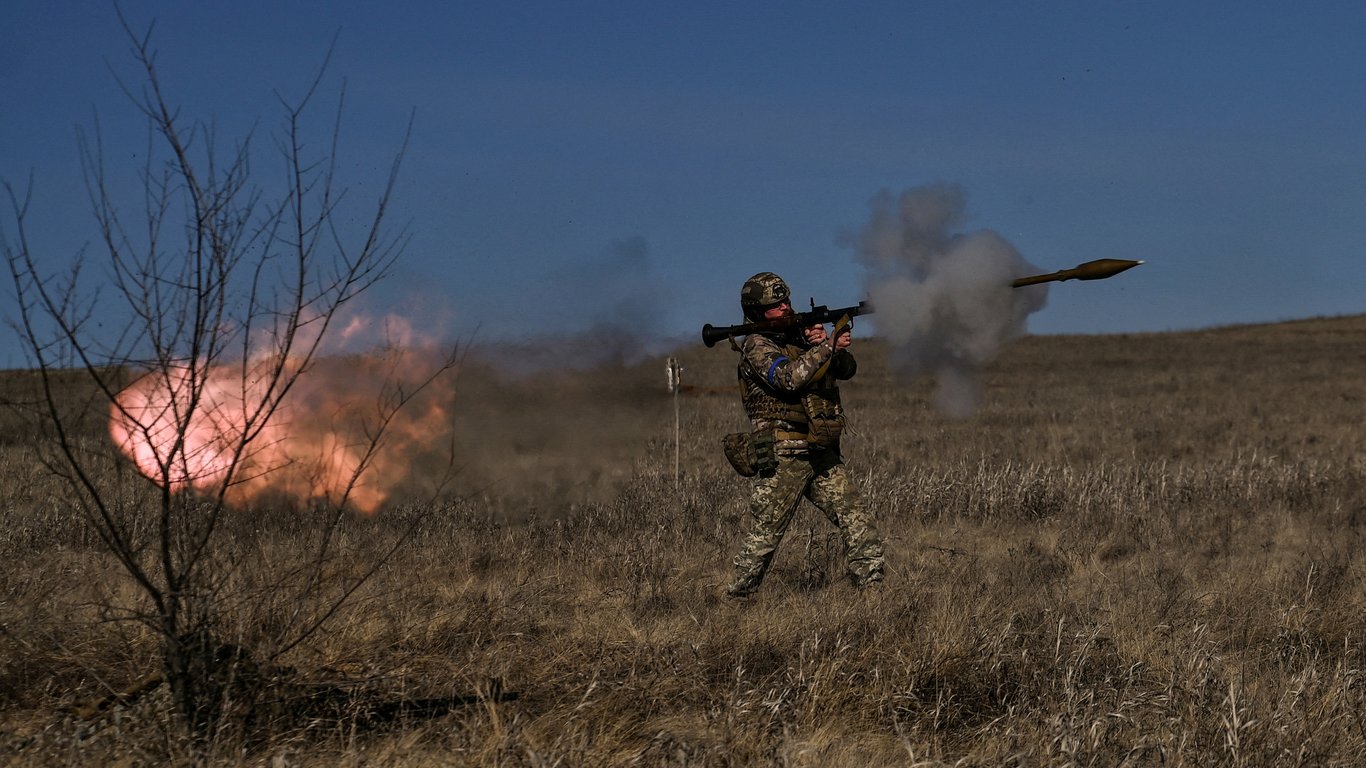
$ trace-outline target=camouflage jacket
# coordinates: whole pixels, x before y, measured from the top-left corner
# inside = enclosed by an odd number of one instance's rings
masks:
[[[837,449],[845,421],[837,381],[850,379],[856,373],[857,365],[853,355],[846,350],[835,350],[833,337],[814,347],[801,339],[782,334],[751,334],[743,341],[738,369],[743,405],[755,431],[774,430],[776,452],[782,455],[804,453],[813,447]],[[816,376],[828,360],[830,365],[821,378]]]

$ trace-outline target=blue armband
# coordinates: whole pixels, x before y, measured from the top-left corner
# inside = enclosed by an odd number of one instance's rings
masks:
[[[771,387],[774,383],[774,374],[779,365],[789,360],[785,357],[779,357],[769,367],[766,377],[767,382]]]

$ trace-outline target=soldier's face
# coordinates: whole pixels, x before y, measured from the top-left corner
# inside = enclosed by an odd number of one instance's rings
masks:
[[[776,319],[789,316],[793,314],[792,308],[789,302],[785,301],[774,306],[764,309],[764,319]]]

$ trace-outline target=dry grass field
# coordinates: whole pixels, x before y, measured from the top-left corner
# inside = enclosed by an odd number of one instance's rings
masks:
[[[501,374],[471,359],[458,377],[454,443],[461,472],[435,500],[421,484],[374,517],[348,517],[338,534],[342,572],[379,568],[324,629],[258,675],[208,746],[192,750],[172,723],[164,691],[82,710],[158,668],[156,638],[121,613],[138,599],[118,566],[78,520],[69,492],[35,460],[29,431],[13,416],[0,417],[0,765],[530,766],[627,765],[1350,766],[1366,756],[1366,558],[1366,465],[1361,417],[1366,398],[1366,316],[1165,334],[1024,338],[987,371],[985,405],[971,418],[952,421],[929,408],[930,383],[894,377],[876,341],[855,342],[862,372],[843,389],[853,422],[845,453],[888,541],[889,578],[881,591],[860,594],[846,583],[837,533],[811,506],[802,508],[760,594],[737,604],[720,595],[747,520],[747,484],[723,463],[718,437],[743,425],[733,386],[734,354],[723,346],[680,352],[690,390],[678,398],[681,475],[674,477],[675,401],[666,393],[663,359],[572,372]],[[303,559],[323,515],[305,505],[258,503],[234,516],[214,555],[226,601],[219,632],[250,650],[298,615],[299,606],[269,588]],[[385,563],[375,561],[410,524],[417,534]],[[9,373],[5,393],[17,398],[25,375]],[[108,440],[96,423],[87,440]]]

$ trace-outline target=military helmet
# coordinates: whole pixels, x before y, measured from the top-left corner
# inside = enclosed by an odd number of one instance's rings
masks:
[[[761,272],[749,278],[744,284],[741,291],[741,306],[746,316],[751,318],[762,315],[763,310],[781,303],[790,301],[790,289],[781,277],[771,272]]]

